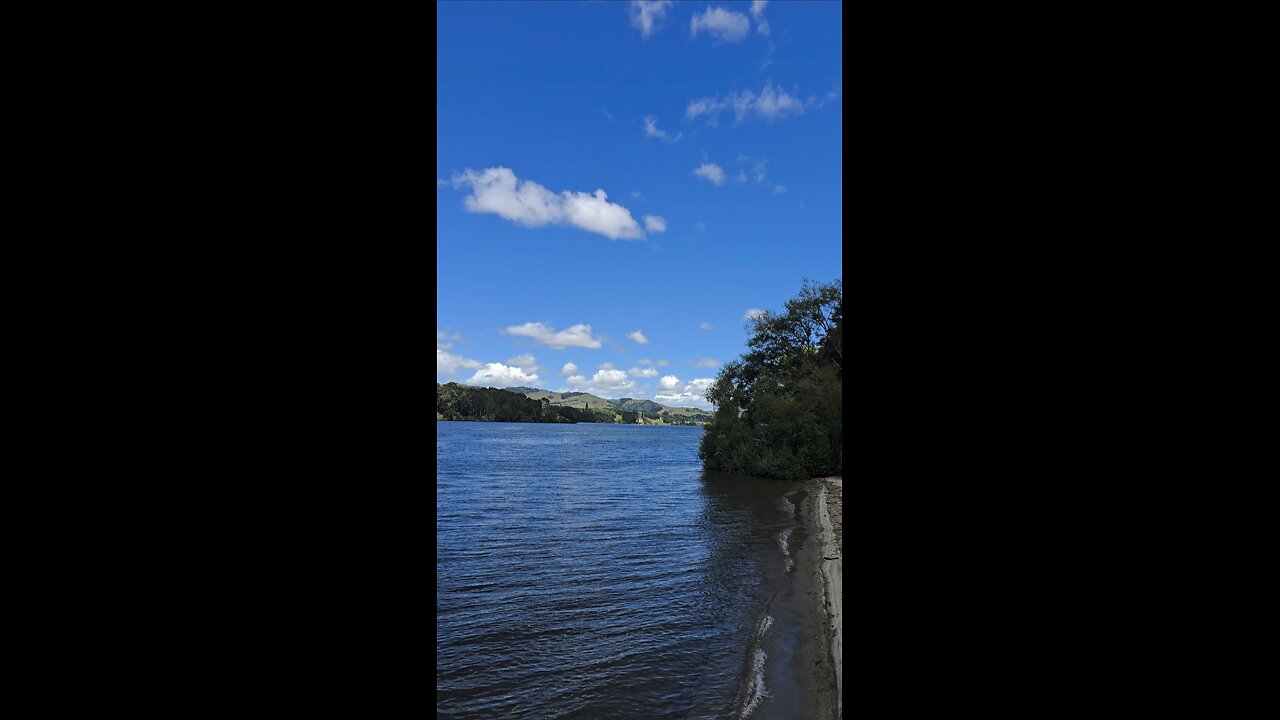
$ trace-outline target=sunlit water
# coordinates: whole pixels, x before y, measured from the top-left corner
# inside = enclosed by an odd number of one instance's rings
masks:
[[[791,552],[796,544],[794,506],[781,496],[795,486],[703,474],[696,452],[702,428],[580,424],[575,425],[437,422],[437,715],[448,718],[780,718],[788,689],[762,669],[785,658],[769,656],[767,638],[780,634],[769,609],[792,565]],[[774,654],[788,657],[795,644]]]

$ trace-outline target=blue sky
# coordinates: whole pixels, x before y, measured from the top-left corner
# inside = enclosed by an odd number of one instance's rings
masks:
[[[804,278],[827,282],[840,277],[842,253],[842,7],[836,2],[444,2],[437,3],[437,381],[584,391],[608,398],[649,398],[668,405],[711,407],[701,395],[722,364],[745,351],[745,314],[754,309],[774,310],[796,295]]]

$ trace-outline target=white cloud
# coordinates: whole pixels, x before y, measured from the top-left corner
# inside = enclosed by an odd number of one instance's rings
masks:
[[[708,162],[693,170],[693,174],[706,179],[716,185],[722,185],[725,177],[723,169],[719,166],[713,163]]]
[[[575,375],[567,378],[567,383],[575,392],[586,392],[605,398],[615,398],[627,395],[634,398],[635,384],[624,371],[615,369],[601,369],[589,379],[581,375]]]
[[[509,334],[533,338],[538,343],[556,349],[562,349],[567,346],[571,346],[598,349],[603,346],[601,340],[592,337],[590,325],[578,324],[558,332],[544,323],[527,322],[523,325],[508,327],[505,332]]]
[[[508,366],[500,363],[488,363],[464,383],[470,385],[502,388],[530,384],[538,381],[537,374],[527,374],[521,368]]]
[[[482,363],[451,353],[437,349],[437,374],[451,375],[461,368],[467,368],[474,369],[482,367]]]
[[[639,344],[648,344],[648,340],[638,328],[637,330],[625,336]]]
[[[714,115],[724,108],[724,104],[715,98],[708,97],[692,101],[689,104],[686,111],[686,118],[692,119],[704,114],[709,115]]]
[[[673,4],[672,0],[632,0],[629,10],[631,25],[641,31],[642,38],[646,39],[654,32],[666,13],[668,8]]]
[[[478,173],[470,169],[453,177],[453,187],[469,186],[473,192],[464,199],[464,205],[469,212],[494,214],[526,227],[539,227],[549,225],[569,225],[614,239],[641,239],[645,235],[626,207],[608,202],[605,190],[597,189],[594,194],[565,191],[557,195],[535,182],[517,179],[512,170],[504,167],[493,167]]]
[[[667,132],[657,128],[655,119],[651,116],[647,116],[643,118],[644,132],[646,137],[655,137],[668,142],[677,142],[682,136],[682,132],[673,137]]]
[[[770,31],[769,24],[763,15],[764,10],[768,0],[753,0],[750,10],[751,15],[756,21],[758,33],[762,35],[769,35]]]
[[[665,219],[659,216],[651,215],[645,215],[643,218],[646,230],[654,233],[665,232],[667,228]]]
[[[449,350],[453,348],[453,343],[447,343],[437,342],[437,349],[442,350]]]
[[[565,377],[570,376],[574,374],[578,371],[578,367],[573,362],[569,362],[564,364],[560,373],[560,377]]]
[[[653,368],[646,368],[642,369],[637,367],[634,367],[627,371],[629,376],[636,377],[655,377],[658,375],[658,371]]]
[[[610,363],[607,362],[597,365],[597,370],[607,370],[614,369],[615,366]]]
[[[718,360],[707,358],[702,358],[695,360],[693,364],[698,367],[705,367],[710,368],[718,366],[720,364]]]
[[[642,365],[649,365],[654,364],[652,360],[648,358],[640,358],[637,362]]]
[[[765,311],[756,308],[752,308],[747,310],[744,314],[743,319],[745,320],[749,319],[753,319],[761,317],[765,314]]]
[[[670,363],[666,360],[660,360],[662,359],[655,361],[654,365],[661,366],[668,366]]]
[[[634,199],[640,199],[642,198],[642,194],[638,191],[634,191],[630,193],[630,197]]]
[[[507,359],[506,364],[510,366],[520,368],[530,373],[535,373],[540,369],[536,362],[536,357],[527,353]]]
[[[810,108],[820,108],[838,98],[838,92],[833,90],[820,100],[813,96],[803,99],[767,82],[759,93],[748,90],[731,92],[721,97],[705,97],[691,101],[686,108],[686,117],[692,119],[702,115],[708,116],[708,122],[712,122],[721,111],[732,108],[735,116],[735,125],[753,117],[771,121],[802,114]]]
[[[713,407],[706,399],[705,394],[714,382],[713,378],[697,378],[679,388],[679,379],[674,376],[665,376],[660,382],[660,386],[665,390],[674,392],[659,393],[654,395],[654,399],[661,403],[674,406],[697,407],[705,409],[709,409]]]
[[[738,42],[745,39],[750,29],[750,23],[746,15],[721,8],[713,8],[709,7],[701,14],[696,14],[692,17],[690,25],[691,35],[695,38],[699,31],[704,31],[716,38],[728,42]]]
[[[761,160],[754,163],[753,172],[757,184],[763,183],[766,175],[767,160]]]
[[[707,322],[703,322],[698,326],[703,330],[711,330],[713,327],[711,323]]]
[[[781,194],[786,192],[787,188],[781,185],[777,185],[774,189],[775,194]]]

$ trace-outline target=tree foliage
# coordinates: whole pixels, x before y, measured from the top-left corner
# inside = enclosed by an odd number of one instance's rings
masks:
[[[748,352],[723,367],[706,397],[718,408],[702,439],[699,454],[707,468],[764,477],[798,479],[839,473],[842,469],[842,289],[840,279],[823,285],[805,281],[798,297],[786,302],[782,313],[767,312],[749,322]]]

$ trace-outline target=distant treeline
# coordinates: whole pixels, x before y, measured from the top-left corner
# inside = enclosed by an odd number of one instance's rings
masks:
[[[706,397],[718,408],[701,441],[700,456],[707,468],[763,477],[798,479],[842,473],[842,284],[838,281],[819,285],[805,282],[799,297],[785,303],[785,313],[765,313],[751,321],[752,337],[746,342],[750,351],[722,368]]]
[[[585,409],[561,405],[553,405],[545,398],[538,400],[508,390],[460,385],[456,383],[437,384],[437,413],[443,420],[461,420],[503,422],[598,423],[617,423],[634,424],[641,415],[646,419],[667,424],[692,424],[692,422],[676,418],[668,413],[622,411],[600,408]]]

